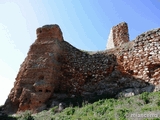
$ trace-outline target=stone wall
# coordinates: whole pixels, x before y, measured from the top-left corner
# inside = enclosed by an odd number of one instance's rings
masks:
[[[64,101],[67,98],[75,98],[80,96],[84,98],[82,99],[89,100],[93,99],[97,96],[102,96],[113,97],[118,96],[120,92],[123,92],[125,97],[127,92],[129,92],[129,96],[139,94],[146,91],[151,92],[160,88],[155,89],[157,85],[160,85],[160,29],[157,29],[149,31],[140,35],[133,41],[128,42],[127,25],[124,23],[112,28],[115,34],[113,34],[114,42],[116,47],[115,48],[99,52],[92,52],[82,51],[74,47],[70,44],[63,40],[62,33],[60,29],[57,25],[52,25],[43,27],[37,29],[37,39],[31,46],[27,56],[21,66],[15,82],[14,87],[11,91],[7,100],[5,104],[5,108],[6,112],[14,112],[27,110],[40,111],[42,107],[45,108],[49,105]],[[120,26],[126,30],[123,34],[122,30],[114,29]],[[122,34],[117,35],[119,30]]]
[[[160,29],[155,29],[144,33],[140,35],[133,41],[122,45],[120,50],[119,51],[116,55],[119,59],[121,59],[119,64],[121,64],[124,68],[127,71],[135,77],[143,80],[152,84],[157,85],[160,83]]]
[[[116,59],[114,55],[100,54],[101,53],[92,54],[92,55],[86,52],[83,52],[73,47],[69,44],[68,43],[64,43],[65,48],[62,57],[62,59],[60,60],[62,64],[61,69],[62,67],[62,75],[60,89],[58,90],[61,90],[65,92],[68,91],[69,94],[74,95],[82,95],[87,94],[85,93],[92,94],[98,92],[96,89],[101,89],[99,83],[99,81],[104,80],[105,83],[106,78],[113,70],[115,65],[117,64],[115,59]],[[112,86],[108,87],[106,88],[108,89]],[[110,84],[114,84],[116,83],[112,83]]]
[[[109,37],[107,43],[107,49],[109,49],[122,45],[124,43],[129,42],[129,40],[128,27],[127,23],[123,22],[113,27],[112,28],[110,32]]]

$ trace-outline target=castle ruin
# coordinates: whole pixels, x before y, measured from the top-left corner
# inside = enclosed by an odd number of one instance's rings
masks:
[[[37,29],[37,38],[33,44],[31,45],[27,56],[24,61],[21,65],[15,81],[14,86],[11,91],[6,101],[4,106],[4,110],[8,113],[13,113],[28,110],[32,110],[38,112],[50,106],[63,102],[68,98],[73,99],[77,97],[81,97],[85,100],[89,101],[93,99],[97,96],[110,97],[115,97],[122,93],[121,95],[127,96],[132,95],[136,95],[146,91],[151,92],[160,90],[160,28],[148,31],[140,35],[133,41],[129,41],[128,29],[127,24],[123,22],[116,26],[112,28],[110,33],[108,42],[107,49],[102,52],[97,52],[93,54],[79,50],[64,40],[60,27],[57,25],[48,25],[41,27]]]
[[[123,44],[127,42],[129,42],[129,40],[128,27],[127,23],[123,22],[117,25],[112,27],[110,31],[109,38],[108,36],[107,44],[106,48],[109,49],[114,48]]]

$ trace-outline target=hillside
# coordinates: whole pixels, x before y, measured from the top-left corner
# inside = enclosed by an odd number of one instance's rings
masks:
[[[160,120],[160,92],[148,93],[146,92],[142,93],[142,94],[128,98],[112,99],[106,99],[98,100],[98,101],[91,104],[86,101],[83,102],[82,107],[77,106],[73,107],[71,102],[70,106],[66,107],[63,111],[59,113],[55,113],[56,108],[59,106],[48,109],[36,114],[30,114],[30,110],[22,113],[17,114],[14,118],[11,116],[5,119],[1,117],[0,116],[0,120],[13,120],[11,119],[20,120],[69,120],[150,120]]]

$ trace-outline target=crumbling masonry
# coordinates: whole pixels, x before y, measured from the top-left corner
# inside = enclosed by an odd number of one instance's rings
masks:
[[[65,41],[64,41],[62,33],[58,25],[47,25],[37,29],[37,38],[35,42],[31,45],[27,56],[21,66],[18,74],[15,81],[14,86],[11,91],[5,103],[5,111],[8,113],[14,113],[18,111],[31,110],[38,112],[46,108],[46,107],[55,105],[67,98],[75,98],[80,96],[88,100],[95,98],[97,96],[105,96],[118,97],[121,91],[123,97],[139,94],[145,91],[158,91],[160,88],[159,86],[160,82],[160,28],[148,31],[140,35],[133,41],[129,41],[128,29],[127,24],[123,22],[116,26],[112,28],[110,33],[107,48],[108,49],[101,52],[97,52],[93,53],[89,52],[84,52],[74,47]]]
[[[127,42],[129,42],[129,40],[128,27],[127,23],[123,22],[117,25],[112,28],[111,29],[107,43],[107,49],[109,49],[114,48],[123,44]]]

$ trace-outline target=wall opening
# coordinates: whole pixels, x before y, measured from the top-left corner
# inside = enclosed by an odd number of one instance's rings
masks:
[[[46,91],[47,93],[52,91],[47,89],[46,89],[45,93]]]
[[[41,88],[39,91],[40,92],[42,92]]]

